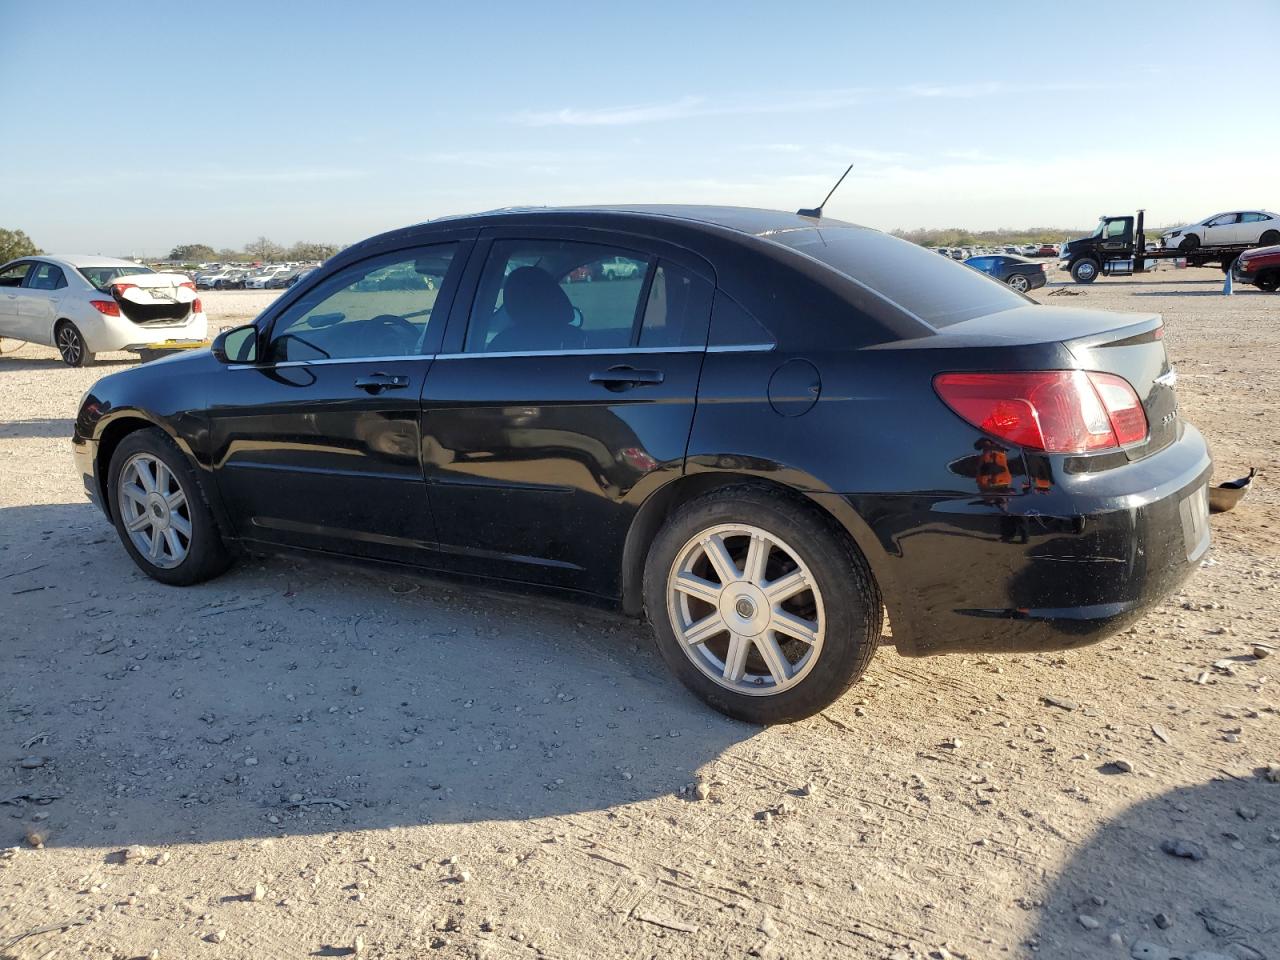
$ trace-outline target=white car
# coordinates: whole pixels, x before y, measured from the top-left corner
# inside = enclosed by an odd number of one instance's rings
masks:
[[[244,285],[246,289],[266,289],[269,282],[280,274],[289,272],[292,268],[285,266],[279,266],[277,267],[271,267],[246,277]]]
[[[600,272],[603,279],[624,279],[637,276],[641,269],[641,264],[637,261],[621,256],[616,256],[601,263]]]
[[[91,256],[33,256],[12,261],[0,267],[0,336],[56,347],[65,363],[76,367],[92,363],[96,353],[124,350],[150,356],[153,351],[202,344],[207,338],[207,320],[193,283],[182,273],[160,273],[130,261]]]
[[[1280,214],[1263,211],[1236,211],[1216,214],[1197,223],[1168,231],[1161,235],[1161,245],[1167,249],[1177,249],[1189,252],[1200,247],[1237,244],[1248,245],[1268,245],[1280,243]]]

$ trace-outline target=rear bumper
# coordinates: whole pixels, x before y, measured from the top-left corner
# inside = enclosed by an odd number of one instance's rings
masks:
[[[1185,423],[1182,438],[1144,460],[1085,478],[1062,476],[1041,491],[1008,497],[845,497],[870,526],[885,553],[871,559],[889,610],[898,652],[915,656],[955,652],[1029,652],[1076,647],[1101,640],[1134,620],[1177,587],[1195,569],[1209,548],[1207,486],[1213,467],[1206,444],[1196,428]]]

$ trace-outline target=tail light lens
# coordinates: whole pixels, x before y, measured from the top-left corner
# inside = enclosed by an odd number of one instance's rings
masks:
[[[132,283],[114,283],[111,288],[113,292],[116,296],[122,296],[128,289],[137,289],[137,285]]]
[[[1019,446],[1052,453],[1082,453],[1115,448],[1146,439],[1148,432],[1146,416],[1135,390],[1125,379],[1111,374],[1080,371],[1040,371],[1009,373],[943,373],[934,378],[935,390],[947,405],[963,419],[983,431]]]
[[[119,306],[116,302],[112,301],[91,300],[90,303],[99,313],[108,316],[120,317],[121,313]]]
[[[201,298],[197,298],[192,301],[191,310],[194,313],[202,313],[203,311]]]
[[[179,283],[178,287],[185,288],[195,291],[197,289],[195,283],[190,281]]]

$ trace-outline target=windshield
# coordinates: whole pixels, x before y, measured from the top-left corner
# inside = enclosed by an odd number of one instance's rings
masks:
[[[1026,301],[1003,284],[948,258],[943,258],[922,247],[867,228],[825,226],[814,229],[787,230],[769,234],[766,238],[793,248],[824,263],[848,277],[864,285],[935,328],[1025,305]]]
[[[120,278],[133,275],[155,273],[151,268],[140,265],[86,266],[77,267],[78,272],[83,276],[97,289],[105,292],[111,283]]]

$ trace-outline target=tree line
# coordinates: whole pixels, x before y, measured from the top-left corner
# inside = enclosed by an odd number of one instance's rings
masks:
[[[915,229],[911,230],[896,229],[892,231],[893,235],[921,245],[935,247],[982,247],[1006,244],[1057,243],[1065,239],[1090,235],[1094,228],[1062,228],[1058,227],[1006,228],[983,231],[974,231],[954,227],[950,228]]]
[[[336,244],[301,241],[287,247],[276,243],[263,235],[247,244],[240,250],[228,248],[216,249],[206,244],[181,244],[174,247],[166,259],[185,263],[251,261],[325,261],[343,248]]]

